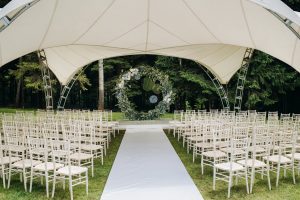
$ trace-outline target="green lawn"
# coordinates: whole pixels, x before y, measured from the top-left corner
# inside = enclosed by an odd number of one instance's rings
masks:
[[[237,186],[233,186],[230,199],[235,200],[264,200],[268,199],[277,200],[300,200],[300,176],[296,177],[297,184],[293,185],[292,177],[289,173],[285,179],[282,175],[280,180],[278,189],[275,186],[276,178],[275,174],[271,172],[271,179],[272,189],[270,192],[268,189],[267,179],[262,180],[257,176],[255,186],[254,184],[253,194],[247,195],[246,190],[245,181],[241,179]],[[187,154],[186,149],[182,147],[182,142],[178,142],[173,136],[173,134],[167,134],[168,137],[173,146],[184,164],[186,168],[205,200],[216,199],[227,199],[227,190],[228,186],[226,182],[217,181],[216,191],[212,190],[213,177],[211,168],[207,167],[206,166],[204,174],[202,177],[200,170],[200,161],[198,158],[194,164],[192,161],[192,154]]]
[[[113,140],[108,150],[107,156],[104,159],[104,166],[101,165],[98,158],[95,163],[95,175],[93,179],[90,174],[89,179],[89,195],[87,196],[85,192],[85,186],[83,185],[75,186],[73,192],[74,190],[74,199],[83,200],[99,200],[100,196],[102,193],[110,171],[112,167],[114,161],[121,142],[124,135],[124,131],[121,131]],[[3,189],[2,184],[2,180],[1,178],[0,195],[0,200],[47,200],[46,194],[45,187],[41,185],[40,181],[38,179],[34,182],[33,187],[32,193],[26,192],[24,190],[23,184],[19,181],[18,177],[14,177],[13,181],[12,181],[10,189]],[[61,200],[70,199],[68,188],[67,185],[65,192],[63,189],[61,184],[57,184],[56,190],[54,199]],[[52,190],[52,186],[50,183],[50,193]]]

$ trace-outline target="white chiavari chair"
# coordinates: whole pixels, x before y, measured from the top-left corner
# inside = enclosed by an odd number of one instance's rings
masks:
[[[249,143],[248,136],[248,127],[234,127],[233,130],[230,141],[230,151],[229,162],[225,162],[214,164],[213,186],[213,190],[217,189],[216,188],[216,181],[218,180],[228,182],[228,198],[230,198],[231,190],[233,179],[235,176],[237,181],[238,179],[236,178],[240,177],[245,179],[246,183],[247,194],[248,193],[249,193],[247,168],[237,162],[244,159],[247,164],[248,156],[248,147]]]
[[[286,170],[289,169],[292,171],[293,181],[295,185],[294,155],[295,151],[295,146],[296,136],[295,131],[291,130],[277,129],[277,133],[276,131],[275,134],[277,138],[278,149],[277,151],[273,151],[273,155],[271,155],[267,157],[263,157],[263,159],[269,162],[270,167],[271,171],[276,173],[276,186],[277,188],[279,184],[280,172],[282,167],[284,170],[284,177],[286,177]]]
[[[58,182],[63,182],[63,185],[67,179],[68,183],[69,181],[69,188],[71,200],[73,200],[73,187],[78,185],[85,184],[86,188],[86,194],[88,194],[88,169],[89,168],[80,166],[72,165],[71,154],[73,153],[71,149],[72,149],[70,142],[71,141],[65,140],[67,141],[55,141],[51,142],[51,155],[54,168],[53,177],[53,181],[52,198],[53,198],[55,194],[56,184]],[[58,164],[65,166],[60,168],[58,170],[57,165]]]

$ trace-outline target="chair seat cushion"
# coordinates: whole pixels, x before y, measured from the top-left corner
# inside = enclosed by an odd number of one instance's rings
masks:
[[[5,165],[11,163],[17,162],[17,161],[21,160],[21,158],[15,157],[9,157],[11,158],[7,157],[2,157],[2,159],[0,159],[0,163],[1,165]]]
[[[102,145],[88,144],[82,144],[81,147],[82,150],[90,151],[94,151],[98,150],[103,149],[103,146]]]
[[[232,171],[240,171],[245,169],[245,167],[237,163],[233,162],[228,162],[224,163],[220,163],[215,165],[216,168],[224,171],[230,171],[230,166],[232,166]]]
[[[209,151],[201,153],[203,154],[203,156],[211,158],[218,158],[227,157],[227,154],[221,151],[218,150],[214,151]]]
[[[195,147],[198,148],[212,148],[213,146],[213,144],[211,143],[205,143],[202,142],[194,144]]]
[[[43,162],[40,161],[32,160],[32,164],[30,159],[24,159],[26,160],[21,160],[16,162],[11,165],[13,167],[21,169],[23,168],[23,164],[25,168],[27,168],[31,167],[32,166],[30,165],[35,166]]]
[[[259,168],[266,167],[267,165],[267,164],[261,161],[254,159],[255,160],[251,159],[248,159],[246,163],[246,160],[240,160],[236,162],[242,165],[247,167],[251,167],[253,166],[255,168]]]
[[[273,156],[269,156],[269,159],[270,162],[284,164],[292,162],[290,161],[292,160],[284,156],[276,155],[271,155]],[[267,160],[268,158],[268,157],[263,157],[264,160]],[[280,163],[279,161],[280,159]]]
[[[71,155],[70,154],[70,159],[73,160],[85,160],[92,159],[93,155],[84,153],[75,153]]]
[[[241,149],[235,149],[234,152],[235,155],[246,154],[244,153],[246,152]],[[230,147],[227,147],[219,149],[224,152],[229,154],[230,152],[231,154],[231,148]]]
[[[300,161],[300,153],[294,153],[294,160]],[[287,154],[286,157],[292,159],[292,154]]]
[[[72,175],[78,175],[84,173],[88,171],[88,168],[84,167],[74,166],[67,166],[63,167],[57,170],[56,172],[61,175],[67,175],[65,176]]]
[[[257,147],[252,146],[248,148],[248,151],[251,152],[261,153],[266,151],[267,150],[262,147],[256,146]]]
[[[46,171],[46,165],[47,167],[47,171],[53,171],[54,169],[54,163],[52,162],[48,162],[46,163],[42,163],[35,166],[34,167],[35,170],[42,171]],[[55,163],[55,168],[58,169],[64,166],[64,165],[59,163]]]

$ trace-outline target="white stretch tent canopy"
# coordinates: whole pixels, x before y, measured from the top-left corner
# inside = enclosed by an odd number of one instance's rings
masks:
[[[257,49],[267,53],[285,62],[300,72],[300,42],[295,32],[300,32],[300,17],[292,10],[279,0],[85,0],[13,0],[0,11],[0,17],[9,16],[32,1],[30,6],[0,32],[0,67],[12,60],[34,51],[44,49],[46,53],[49,66],[62,84],[66,84],[77,71],[87,64],[96,60],[118,56],[140,54],[151,54],[173,56],[194,60],[202,64],[218,77],[222,83],[227,83],[240,67],[246,47]],[[274,13],[286,21],[285,25]],[[295,31],[290,30],[286,25],[291,25]]]

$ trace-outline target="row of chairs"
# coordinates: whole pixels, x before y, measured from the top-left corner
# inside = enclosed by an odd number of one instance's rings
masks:
[[[282,167],[286,177],[286,170],[291,170],[294,184],[295,182],[295,170],[300,170],[300,146],[298,137],[300,121],[299,115],[282,115],[279,117],[278,113],[268,113],[244,112],[236,113],[228,111],[211,113],[213,112],[200,111],[200,112],[189,111],[187,112],[178,112],[173,114],[181,117],[179,121],[177,117],[171,124],[173,131],[174,137],[178,136],[178,140],[182,139],[184,148],[186,144],[188,154],[192,149],[193,155],[193,162],[197,156],[201,156],[201,173],[204,174],[205,165],[213,168],[213,191],[216,187],[216,181],[226,181],[228,184],[228,198],[230,197],[230,193],[233,182],[233,178],[243,178],[246,182],[246,188],[248,193],[252,193],[256,174],[261,174],[261,177],[267,176],[269,189],[271,189],[270,172],[276,172],[276,186],[278,186],[280,174]],[[250,188],[248,183],[250,179]]]
[[[27,184],[29,180],[30,186],[29,191],[32,191],[33,180],[37,178],[45,179],[46,193],[49,198],[49,184],[52,183],[52,198],[54,195],[57,182],[63,182],[63,188],[65,188],[65,182],[68,180],[71,199],[73,199],[73,187],[80,184],[86,184],[86,193],[88,193],[88,169],[91,169],[91,175],[94,176],[94,160],[99,158],[103,166],[103,161],[112,138],[118,130],[118,126],[117,122],[109,121],[107,113],[101,112],[95,112],[69,111],[56,113],[50,112],[39,111],[36,113],[27,113],[5,114],[1,114],[2,132],[0,136],[0,156],[1,174],[4,188],[10,188],[11,178],[14,174],[19,174],[21,180],[24,184],[25,191],[27,191]]]

